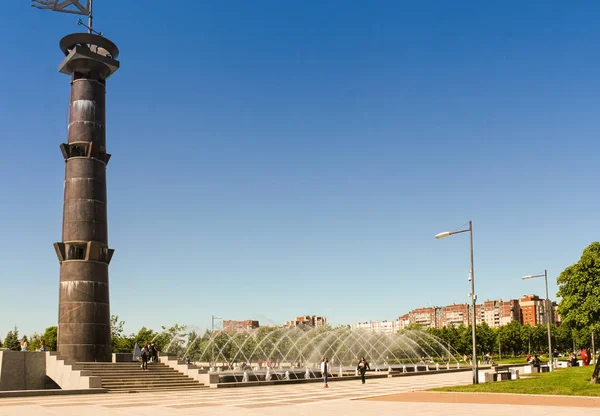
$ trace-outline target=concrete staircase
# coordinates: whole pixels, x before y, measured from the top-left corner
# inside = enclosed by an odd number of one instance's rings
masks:
[[[100,377],[102,381],[102,388],[106,388],[109,392],[132,392],[153,391],[180,390],[208,388],[208,387],[164,364],[160,363],[148,363],[148,371],[142,371],[140,363],[132,362],[121,362],[119,363],[78,363],[76,364],[91,375]]]

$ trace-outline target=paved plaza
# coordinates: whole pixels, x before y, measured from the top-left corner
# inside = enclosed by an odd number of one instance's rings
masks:
[[[468,415],[479,414],[492,415],[525,414],[529,416],[576,414],[581,415],[598,415],[598,407],[583,407],[574,400],[560,404],[539,396],[510,396],[513,400],[487,399],[485,395],[464,394],[459,401],[454,394],[446,394],[447,399],[439,400],[441,394],[421,393],[409,393],[439,386],[471,383],[471,372],[462,373],[436,374],[368,380],[364,386],[358,381],[331,382],[328,389],[323,388],[321,383],[293,384],[274,386],[210,389],[182,392],[56,396],[13,398],[0,399],[0,415],[118,415],[281,415],[318,415],[343,414],[396,415],[400,413],[418,415]],[[600,406],[599,402],[589,398],[587,405]]]

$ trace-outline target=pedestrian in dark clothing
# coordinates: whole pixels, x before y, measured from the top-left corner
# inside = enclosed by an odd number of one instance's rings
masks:
[[[368,362],[366,361],[364,357],[362,357],[359,362],[357,368],[358,371],[360,372],[362,384],[365,384],[365,375],[366,371],[371,369],[370,368]]]
[[[158,361],[157,358],[157,351],[153,343],[150,343],[148,349],[149,347],[149,361],[154,362]]]
[[[147,371],[149,355],[150,355],[148,345],[146,345],[142,348],[141,352],[142,364],[142,369],[143,371]]]
[[[532,362],[533,367],[534,367],[539,369],[541,365],[541,361],[537,355],[534,355],[534,358]]]

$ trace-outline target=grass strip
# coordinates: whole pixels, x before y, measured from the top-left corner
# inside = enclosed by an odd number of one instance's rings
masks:
[[[474,392],[497,393],[520,394],[555,395],[574,396],[600,396],[600,384],[589,384],[594,367],[590,366],[588,367],[575,367],[563,369],[558,369],[552,372],[546,373],[526,375],[518,380],[484,383],[476,385],[468,385],[445,387],[432,389],[429,391],[454,392]]]

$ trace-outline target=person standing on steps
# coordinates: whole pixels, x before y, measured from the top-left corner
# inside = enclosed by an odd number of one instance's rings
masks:
[[[155,362],[155,356],[156,350],[153,343],[150,343],[148,347],[149,353],[149,361],[151,362]]]
[[[356,369],[360,372],[362,384],[365,384],[365,375],[366,371],[371,369],[370,368],[368,363],[363,356],[361,358]]]
[[[148,368],[149,350],[148,345],[144,345],[144,346],[141,351],[142,365],[142,370],[147,372]]]
[[[328,388],[328,374],[330,371],[328,358],[326,357],[325,356],[321,364],[321,372],[323,376],[324,380],[324,388]]]

